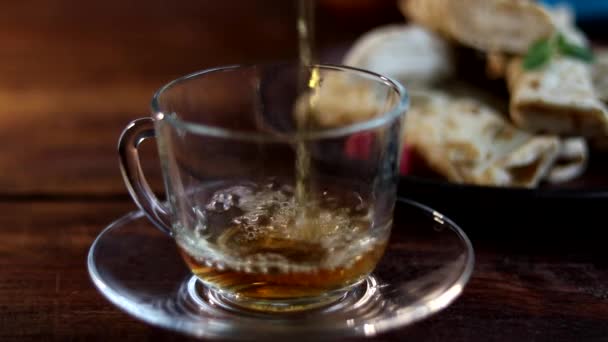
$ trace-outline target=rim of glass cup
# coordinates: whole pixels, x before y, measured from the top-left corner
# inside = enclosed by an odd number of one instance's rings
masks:
[[[177,128],[197,134],[225,138],[231,138],[254,141],[281,142],[296,140],[313,140],[339,137],[380,127],[406,113],[409,106],[409,96],[405,87],[398,81],[371,71],[343,65],[325,64],[313,64],[309,66],[300,66],[294,63],[267,63],[265,64],[238,64],[222,66],[206,69],[191,73],[176,79],[166,84],[156,91],[151,102],[152,113],[157,120],[165,120]],[[161,96],[175,86],[184,82],[213,73],[230,71],[239,69],[283,65],[293,65],[299,68],[317,68],[358,74],[362,77],[372,79],[393,89],[399,97],[398,101],[389,110],[374,118],[342,126],[311,131],[296,132],[286,135],[272,135],[267,133],[251,132],[246,132],[197,123],[181,119],[175,115],[167,115],[161,111]]]

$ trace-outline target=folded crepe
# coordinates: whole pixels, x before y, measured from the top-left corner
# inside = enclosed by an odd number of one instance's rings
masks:
[[[595,90],[599,98],[604,102],[608,102],[608,48],[601,48],[594,51],[595,60],[592,68],[593,82]]]
[[[544,8],[532,1],[524,0],[399,0],[399,6],[404,15],[415,22],[445,35],[466,46],[472,47],[487,52],[502,52],[514,54],[524,54],[532,43],[540,39],[551,36],[556,29],[548,13]]]
[[[560,141],[560,148],[555,163],[551,168],[546,178],[549,183],[560,183],[568,181],[578,177],[585,171],[588,163],[588,148],[585,138],[575,137],[573,138],[567,138]]]
[[[368,70],[393,78],[410,87],[423,87],[438,83],[451,75],[455,69],[449,45],[445,40],[429,30],[417,25],[392,24],[376,28],[364,34],[357,40],[346,54],[343,60],[343,64]]]
[[[515,124],[522,128],[534,132],[546,132],[563,135],[576,135],[590,137],[605,135],[608,131],[608,112],[605,105],[600,101],[595,92],[592,82],[590,67],[587,63],[567,57],[556,57],[551,60],[548,65],[539,70],[527,71],[523,69],[521,58],[516,58],[511,61],[507,70],[507,81],[511,95],[510,104],[510,115]]]
[[[452,182],[484,185],[534,187],[548,174],[560,151],[560,139],[555,136],[536,136],[514,127],[501,115],[493,109],[475,100],[462,98],[458,99],[439,93],[427,93],[413,98],[412,106],[405,118],[404,139],[406,146],[414,150],[425,159],[429,166]]]
[[[511,94],[510,107],[511,118],[520,127],[535,132],[546,132],[563,135],[576,135],[588,137],[605,136],[608,132],[608,110],[599,98],[593,84],[592,71],[591,65],[583,61],[566,56],[555,56],[549,60],[547,65],[538,70],[528,71],[523,69],[521,58],[515,58],[509,62],[506,75],[508,86]],[[589,43],[584,34],[576,27],[573,13],[565,7],[547,9],[552,23],[567,41],[578,46],[588,47]]]
[[[544,180],[555,183],[567,181],[580,175],[586,168],[588,156],[585,140],[581,138],[569,138],[564,140],[552,135],[534,135],[515,127],[500,113],[482,102],[466,98],[455,98],[442,93],[425,91],[412,93],[412,106],[406,115],[402,133],[403,144],[423,157],[431,168],[452,182],[483,185],[534,187]],[[384,94],[373,92],[375,88],[355,83],[345,77],[329,77],[317,93],[313,92],[299,97],[295,107],[296,120],[306,119],[315,126],[334,127],[370,119],[386,111],[394,102]]]

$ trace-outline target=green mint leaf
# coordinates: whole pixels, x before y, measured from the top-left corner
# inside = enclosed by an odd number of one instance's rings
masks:
[[[553,44],[550,39],[542,39],[532,44],[524,58],[522,63],[524,70],[534,70],[539,68],[546,64],[551,58],[554,52]]]
[[[589,48],[570,43],[566,39],[562,34],[559,34],[557,38],[557,45],[560,53],[567,56],[581,60],[585,62],[589,63],[593,62],[593,53]]]

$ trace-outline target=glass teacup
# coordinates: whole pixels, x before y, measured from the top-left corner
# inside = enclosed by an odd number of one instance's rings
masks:
[[[407,106],[407,94],[401,85],[377,74],[348,67],[324,65],[304,67],[294,63],[220,67],[188,75],[166,85],[155,94],[152,103],[152,117],[135,120],[124,131],[119,144],[121,167],[126,184],[134,200],[156,226],[173,237],[186,263],[208,289],[235,307],[265,311],[296,311],[327,305],[337,300],[371,273],[384,252],[390,233],[395,202],[401,125],[402,118]],[[144,180],[136,147],[147,137],[157,138],[167,198],[167,204],[158,201]]]

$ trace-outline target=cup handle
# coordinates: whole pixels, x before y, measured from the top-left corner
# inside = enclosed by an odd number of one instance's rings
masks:
[[[152,222],[162,231],[167,234],[172,235],[169,211],[158,199],[152,191],[144,176],[140,163],[138,148],[141,142],[149,138],[155,137],[154,122],[153,118],[140,118],[129,123],[122,133],[119,140],[118,149],[120,160],[120,166],[123,179],[130,194],[134,201],[147,217]]]

